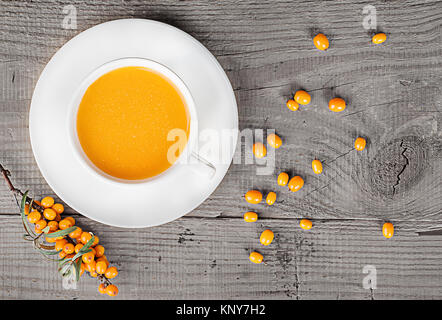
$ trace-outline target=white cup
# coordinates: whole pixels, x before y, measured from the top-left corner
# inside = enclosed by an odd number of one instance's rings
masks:
[[[194,101],[189,90],[183,81],[171,70],[165,66],[149,59],[132,57],[134,58],[124,58],[111,61],[100,66],[89,74],[82,82],[72,98],[70,105],[70,111],[68,117],[68,126],[70,141],[74,154],[78,161],[93,175],[112,181],[126,184],[141,183],[147,183],[154,179],[159,179],[166,174],[170,174],[175,166],[185,166],[198,174],[210,179],[216,174],[216,169],[214,165],[200,156],[196,150],[198,143],[198,119]],[[76,128],[77,116],[79,106],[84,95],[89,86],[104,74],[116,69],[131,66],[146,68],[163,76],[173,83],[184,100],[190,116],[190,127],[189,134],[185,148],[174,164],[158,175],[142,180],[126,180],[109,175],[100,169],[88,158],[80,144]]]

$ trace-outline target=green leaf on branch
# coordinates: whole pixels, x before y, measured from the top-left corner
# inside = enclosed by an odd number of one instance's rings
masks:
[[[93,234],[92,237],[82,248],[84,250],[86,250],[90,248],[95,240],[95,236]]]
[[[21,202],[20,208],[20,212],[22,219],[23,225],[26,232],[33,238],[37,237],[36,236],[36,234],[29,228],[26,217],[25,212],[26,203],[27,199],[27,195],[29,191],[26,191],[23,196]]]
[[[55,255],[59,253],[58,251],[52,251],[46,250],[39,248],[36,249],[42,253],[42,254],[50,256]]]
[[[74,261],[78,258],[87,253],[93,251],[90,248],[95,240],[95,238],[93,234],[92,237],[79,251],[72,259]]]
[[[46,237],[49,238],[63,237],[76,230],[79,227],[74,226],[72,227],[62,230],[47,234]]]
[[[81,267],[81,263],[82,265],[81,259],[77,259],[79,260],[75,263],[74,264],[75,274],[75,278],[77,282],[79,281],[80,277]]]
[[[90,249],[86,249],[85,251],[81,250],[84,248],[80,249],[78,253],[73,257],[72,258],[73,262],[74,261],[78,258],[79,258],[86,253],[93,251]],[[81,260],[80,258],[79,260]]]

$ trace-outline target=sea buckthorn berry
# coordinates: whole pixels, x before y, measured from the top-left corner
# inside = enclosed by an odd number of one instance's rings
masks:
[[[107,267],[109,266],[109,263],[104,255],[103,256],[97,259],[96,262],[104,261],[105,262]]]
[[[91,273],[90,271],[90,276],[93,277],[98,277],[98,273],[96,271],[92,271]]]
[[[286,186],[289,180],[289,177],[287,173],[283,172],[279,174],[277,180],[278,185],[282,186]]]
[[[106,288],[107,288],[106,284],[102,283],[98,286],[98,291],[102,294],[106,294]]]
[[[321,161],[320,161],[316,159],[312,161],[312,169],[315,174],[319,174],[322,173],[323,169],[323,167]]]
[[[328,49],[329,47],[329,41],[325,35],[321,33],[319,33],[313,38],[313,42],[316,48],[323,51]]]
[[[41,234],[42,232],[42,230],[36,226],[35,226],[34,230],[36,234]]]
[[[278,135],[271,133],[273,134],[268,135],[267,140],[268,144],[272,147],[276,149],[277,149],[282,146],[282,141],[280,137]]]
[[[299,109],[299,105],[295,100],[291,99],[289,99],[286,104],[287,108],[291,110],[292,111],[297,111]]]
[[[291,179],[290,180],[288,184],[288,189],[289,187],[290,191],[295,192],[299,191],[303,186],[304,185],[304,181],[300,176],[296,176]]]
[[[344,110],[346,108],[346,104],[344,99],[340,98],[334,98],[329,101],[329,109],[334,112],[340,112]]]
[[[118,290],[117,286],[110,284],[112,285],[108,285],[106,289],[106,293],[110,296],[117,296],[118,294]]]
[[[51,243],[55,243],[57,240],[54,238],[45,237],[46,242]]]
[[[71,243],[67,243],[63,246],[63,250],[66,254],[70,254],[74,252],[74,245]]]
[[[382,232],[385,238],[389,238],[393,237],[394,233],[394,227],[392,223],[384,223],[383,227],[382,228]]]
[[[300,222],[300,227],[305,230],[310,230],[312,227],[312,222],[310,220],[306,219],[302,219]]]
[[[24,213],[26,215],[28,215],[30,211],[30,207],[29,204],[25,204]]]
[[[244,220],[247,222],[256,222],[258,218],[258,217],[257,213],[253,212],[246,212],[244,215]]]
[[[262,193],[256,190],[249,190],[245,195],[245,197],[246,201],[252,204],[257,204],[261,202],[262,200]]]
[[[36,211],[33,211],[29,213],[27,218],[29,222],[34,224],[35,223],[41,219],[41,215],[40,212]]]
[[[79,238],[82,234],[82,229],[79,227],[78,226],[75,230],[70,233],[69,232],[69,237],[73,239],[75,239]]]
[[[375,34],[372,38],[372,42],[375,44],[380,44],[386,41],[387,37],[385,33],[379,33]]]
[[[259,264],[263,261],[263,257],[260,253],[256,252],[251,252],[249,258],[250,261],[254,263]]]
[[[41,201],[41,206],[43,206],[45,208],[49,208],[53,206],[54,204],[54,200],[53,198],[48,196],[49,197],[44,197]]]
[[[38,221],[37,221],[35,225],[36,228],[42,230],[47,226],[47,224],[46,220],[42,219]]]
[[[256,158],[261,158],[265,157],[267,152],[266,149],[266,148],[263,143],[259,142],[258,142],[253,145],[253,154],[254,154]]]
[[[266,198],[266,203],[269,205],[273,205],[276,200],[277,196],[275,192],[269,192]]]
[[[355,141],[354,146],[357,151],[361,151],[365,149],[366,145],[366,140],[364,138],[360,137],[358,137]]]
[[[82,276],[85,270],[85,264],[83,263],[81,263],[80,272],[80,276]]]
[[[53,220],[55,219],[57,214],[54,210],[50,208],[46,208],[43,213],[44,217],[49,220]]]
[[[95,248],[95,256],[98,258],[103,256],[105,251],[105,248],[101,245],[97,245]]]
[[[72,227],[74,225],[71,223],[72,222],[66,219],[64,219],[59,222],[59,228],[62,230]]]
[[[64,207],[63,205],[59,203],[55,203],[52,207],[52,208],[56,213],[60,214],[64,212]]]
[[[56,218],[54,220],[58,222],[62,221],[61,220],[61,215],[57,213]]]
[[[299,90],[295,93],[294,98],[294,100],[298,103],[302,105],[306,105],[310,103],[311,99],[311,98],[310,94],[303,90]]]
[[[62,259],[66,257],[67,254],[63,251],[60,251],[59,253],[59,257]]]
[[[83,244],[79,243],[76,244],[74,249],[75,253],[78,253],[83,246]]]
[[[107,268],[106,262],[104,261],[97,261],[96,264],[96,272],[99,274],[104,274],[106,272]]]
[[[261,244],[265,246],[269,245],[273,240],[274,238],[274,234],[271,230],[267,229],[268,230],[264,230],[261,234],[260,239]]]
[[[93,262],[94,260],[94,253],[92,252],[88,252],[82,255],[82,261],[87,264],[89,264]]]
[[[92,237],[92,235],[88,232],[82,232],[81,236],[80,237],[80,241],[84,244],[86,244]]]
[[[42,206],[40,201],[37,200],[33,200],[33,202],[40,206]]]
[[[66,239],[60,239],[62,240],[57,240],[55,244],[55,249],[56,251],[60,251],[63,250],[64,245],[68,242],[67,241]]]
[[[50,227],[49,231],[52,232],[54,232],[58,230],[58,222],[54,221],[49,221],[48,224],[49,228]]]
[[[85,268],[88,272],[93,273],[91,272],[96,272],[96,262],[94,261],[89,262],[91,263],[87,263],[85,264]]]
[[[71,222],[72,226],[76,225],[75,224],[75,219],[74,218],[69,216],[70,217],[66,217],[65,219]]]
[[[95,235],[94,238],[94,240],[91,246],[93,247],[97,245],[99,242],[99,237]]]
[[[105,273],[105,277],[109,279],[115,278],[118,274],[118,271],[116,267],[111,267],[107,268],[107,269]]]

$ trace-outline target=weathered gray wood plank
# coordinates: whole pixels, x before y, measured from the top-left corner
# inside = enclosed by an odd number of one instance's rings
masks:
[[[414,230],[442,223],[441,171],[442,145],[441,125],[442,45],[441,31],[442,1],[424,1],[375,2],[379,26],[390,37],[383,46],[374,46],[362,24],[364,1],[321,2],[317,1],[160,1],[0,1],[0,161],[13,172],[13,182],[37,195],[53,194],[42,177],[33,158],[28,135],[28,110],[33,88],[44,66],[57,49],[77,33],[101,22],[127,17],[148,18],[172,24],[195,36],[217,57],[231,80],[238,101],[241,129],[275,129],[283,137],[284,146],[277,151],[275,175],[257,177],[255,165],[234,164],[220,186],[206,202],[184,218],[161,227],[130,232],[97,224],[79,217],[82,224],[98,232],[123,271],[119,280],[122,298],[321,298],[336,299],[373,297],[361,286],[363,265],[372,264],[378,267],[378,289],[374,291],[374,298],[438,298],[442,296],[440,276],[440,237],[416,237]],[[0,216],[9,227],[0,227],[1,298],[98,298],[92,278],[83,282],[79,291],[66,292],[55,274],[55,266],[49,266],[21,240],[20,224],[14,215],[15,203],[4,184],[0,183]],[[255,207],[262,220],[257,225],[247,225],[240,220],[244,211],[254,208],[244,202],[242,195],[250,188],[278,191],[279,201],[272,208],[263,204]],[[246,249],[257,248],[258,229],[270,226],[277,234],[277,241],[263,251],[270,261],[267,266],[253,266],[248,262]],[[276,187],[276,173],[282,170],[300,174],[307,180],[304,189],[295,195]],[[285,101],[299,87],[312,92],[312,104],[293,114],[284,107]],[[78,30],[61,29],[63,5],[72,3],[78,10]],[[316,29],[326,33],[332,42],[326,54],[313,49],[310,36]],[[334,95],[343,96],[349,104],[345,112],[335,115],[328,112],[327,101]],[[392,220],[399,230],[391,242],[383,239],[378,230],[384,220]],[[364,153],[349,152],[357,135],[365,135],[370,143]],[[316,227],[308,233],[299,231],[296,218],[308,216],[314,219]],[[314,156],[326,161],[325,172],[320,177],[312,174],[310,164]],[[24,257],[29,258],[36,270],[23,265]]]
[[[364,265],[375,265],[377,272],[377,288],[374,292],[374,299],[391,298],[438,298],[442,289],[440,270],[442,266],[442,237],[419,237],[413,230],[425,227],[427,223],[396,223],[396,236],[389,240],[382,237],[379,222],[362,220],[358,221],[338,220],[316,221],[313,229],[308,232],[302,231],[295,219],[264,219],[254,224],[227,218],[211,219],[189,218],[151,229],[132,231],[104,226],[83,218],[78,218],[79,225],[98,234],[111,262],[116,264],[121,271],[115,282],[120,288],[120,298],[132,298],[136,297],[170,299],[176,298],[199,299],[215,298],[272,299],[319,299],[368,299],[372,297],[370,290],[362,288],[362,279],[367,275],[362,273]],[[96,292],[97,280],[84,275],[77,291],[64,290],[53,263],[47,262],[26,242],[21,239],[22,231],[19,216],[2,216],[3,224],[9,226],[0,230],[0,248],[2,255],[0,266],[0,298],[63,298],[98,299],[103,298]],[[275,233],[275,241],[266,248],[258,244],[259,233],[266,228],[271,228]],[[248,253],[252,250],[258,250],[264,255],[267,265],[253,265],[248,260]]]

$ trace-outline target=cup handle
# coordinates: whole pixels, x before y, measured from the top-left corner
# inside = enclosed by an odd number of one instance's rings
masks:
[[[198,174],[209,179],[209,180],[213,178],[216,172],[216,167],[211,163],[207,160],[202,157],[197,153],[192,151],[191,156],[191,157],[198,161],[192,161],[192,163],[188,164],[190,168]]]

